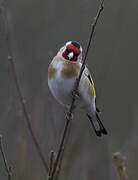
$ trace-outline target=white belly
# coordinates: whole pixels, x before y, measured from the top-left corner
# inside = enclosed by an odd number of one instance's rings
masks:
[[[70,105],[72,97],[72,93],[74,86],[75,80],[72,79],[68,80],[62,79],[61,77],[57,77],[51,80],[48,80],[48,84],[51,91],[53,95],[57,100],[60,104],[62,104],[66,106],[66,105]]]

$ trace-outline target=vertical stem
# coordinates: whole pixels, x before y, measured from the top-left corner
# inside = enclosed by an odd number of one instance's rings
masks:
[[[71,119],[69,118],[71,117],[67,118],[66,117],[66,121],[63,132],[63,137],[62,135],[61,141],[59,147],[59,148],[56,159],[54,165],[53,170],[51,174],[50,180],[52,180],[56,172],[57,167],[60,157],[60,156],[62,152],[65,140],[67,133],[68,127]]]
[[[113,162],[117,170],[119,177],[120,180],[128,180],[128,177],[126,163],[126,157],[124,156],[119,152],[115,152],[113,155]]]
[[[0,137],[0,149],[3,159],[6,171],[8,176],[8,180],[11,180],[12,176],[12,172],[11,168],[8,164],[6,156],[3,145],[2,136],[1,134]]]
[[[50,156],[50,160],[49,169],[48,176],[48,180],[50,179],[52,170],[53,169],[54,155],[54,151],[51,151]]]

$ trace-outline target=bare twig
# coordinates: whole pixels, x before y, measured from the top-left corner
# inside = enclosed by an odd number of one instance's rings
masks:
[[[94,24],[93,22],[92,27],[90,35],[88,42],[87,47],[84,58],[82,62],[82,64],[78,79],[76,81],[73,92],[72,101],[68,112],[67,112],[65,125],[63,131],[63,132],[60,143],[56,159],[54,165],[50,180],[53,180],[54,177],[56,172],[57,168],[60,158],[62,152],[64,148],[64,145],[66,137],[70,123],[72,119],[72,117],[75,107],[75,102],[77,95],[79,85],[82,74],[85,68],[86,60],[90,46],[92,39],[94,35],[96,26],[101,13],[103,9],[103,6],[104,0],[102,0],[100,4],[100,6],[96,16],[94,19]]]
[[[51,151],[50,156],[50,161],[48,175],[48,179],[46,180],[49,180],[51,176],[51,173],[53,168],[54,156],[54,151]]]
[[[40,146],[35,135],[31,125],[31,119],[26,109],[25,103],[25,99],[23,98],[19,84],[17,77],[17,73],[16,73],[14,61],[12,57],[13,56],[9,56],[9,61],[10,59],[12,69],[15,82],[19,97],[21,105],[22,105],[22,109],[27,123],[28,129],[31,135],[33,141],[37,150],[37,154],[38,153],[41,160],[45,168],[46,172],[48,172],[48,168],[49,170],[47,163],[43,154]]]
[[[113,155],[113,162],[117,170],[120,180],[128,180],[128,177],[126,165],[126,157],[124,156],[119,152],[115,152]]]
[[[61,168],[64,154],[64,152],[63,150],[60,156],[59,162],[57,168],[54,179],[57,180],[59,179],[60,175]]]
[[[31,125],[31,119],[27,111],[25,103],[25,99],[23,97],[20,86],[17,75],[16,68],[12,53],[11,44],[11,33],[10,33],[8,20],[6,7],[3,7],[3,15],[5,26],[5,33],[7,45],[8,55],[8,60],[10,61],[13,75],[19,98],[22,108],[26,121],[27,125],[29,131],[36,148],[38,154],[41,160],[46,172],[48,172],[48,167],[47,163],[43,154],[40,146],[34,133],[33,129]]]
[[[12,173],[11,166],[9,166],[7,160],[4,149],[3,144],[3,139],[2,141],[3,138],[1,134],[0,136],[0,149],[3,159],[6,171],[8,176],[8,180],[11,180],[12,176]]]
[[[55,178],[54,176],[55,180],[61,179],[60,178],[60,173],[62,165],[64,154],[66,146],[66,145],[68,142],[71,129],[71,126],[69,126],[68,131],[66,136],[66,140],[64,144],[64,146],[62,150],[58,164],[57,169],[55,174]]]

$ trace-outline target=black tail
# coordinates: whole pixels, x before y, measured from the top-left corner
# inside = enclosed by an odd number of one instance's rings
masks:
[[[97,136],[101,136],[102,134],[106,135],[107,133],[107,132],[100,119],[96,111],[96,120],[94,117],[94,119],[89,115],[87,114],[88,117],[94,129]]]

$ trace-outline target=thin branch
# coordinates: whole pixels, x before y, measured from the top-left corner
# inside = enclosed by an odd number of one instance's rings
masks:
[[[55,180],[58,180],[60,177],[60,173],[62,165],[62,163],[63,159],[66,146],[68,142],[71,129],[71,126],[69,126],[68,131],[66,136],[66,140],[62,149],[62,150],[58,164],[57,169],[55,175],[54,179],[55,177]]]
[[[25,99],[24,99],[21,91],[20,84],[18,80],[16,69],[15,63],[13,58],[11,46],[11,33],[10,33],[8,20],[6,7],[4,8],[3,6],[3,15],[5,26],[5,33],[7,45],[8,55],[8,60],[10,61],[13,75],[19,98],[22,108],[25,118],[27,125],[29,131],[36,148],[38,154],[41,160],[46,172],[48,172],[48,167],[47,163],[43,154],[40,146],[34,133],[33,129],[31,125],[31,119],[27,111],[25,103]]]
[[[27,123],[27,126],[31,136],[36,148],[37,152],[38,153],[41,160],[43,164],[46,171],[47,172],[48,172],[48,168],[49,170],[47,163],[43,154],[40,146],[34,133],[33,129],[31,125],[31,119],[27,111],[25,103],[25,99],[23,98],[19,84],[17,77],[17,73],[16,73],[14,61],[12,57],[13,56],[8,56],[10,61],[13,73],[14,79],[18,93],[21,105],[22,105],[22,109]]]
[[[128,180],[128,176],[126,164],[126,157],[124,156],[119,152],[115,152],[113,155],[113,162],[117,170],[119,177],[120,180]]]
[[[8,176],[8,180],[11,180],[12,176],[12,173],[11,166],[8,165],[7,159],[5,153],[3,143],[3,139],[2,141],[3,138],[1,134],[0,136],[0,149],[3,159],[6,171]]]
[[[48,179],[46,180],[50,180],[51,174],[53,168],[54,156],[54,151],[51,151],[50,156],[50,162],[49,166]]]
[[[94,35],[96,26],[101,13],[103,9],[103,6],[104,0],[103,0],[100,2],[100,6],[96,16],[94,19],[94,24],[93,22],[92,27],[90,35],[88,42],[87,47],[84,58],[82,62],[82,64],[79,76],[77,80],[76,81],[73,92],[72,101],[68,112],[67,113],[66,117],[66,121],[63,131],[62,137],[60,143],[59,148],[56,159],[54,165],[50,180],[53,180],[54,177],[56,172],[57,168],[60,158],[62,152],[64,148],[64,145],[66,137],[70,123],[72,119],[73,114],[75,107],[75,102],[77,95],[79,85],[82,74],[85,68],[86,60],[90,46],[92,40]]]
[[[55,177],[55,180],[58,180],[60,176],[60,173],[63,159],[64,153],[64,151],[62,151],[59,161],[55,175],[54,179]]]

